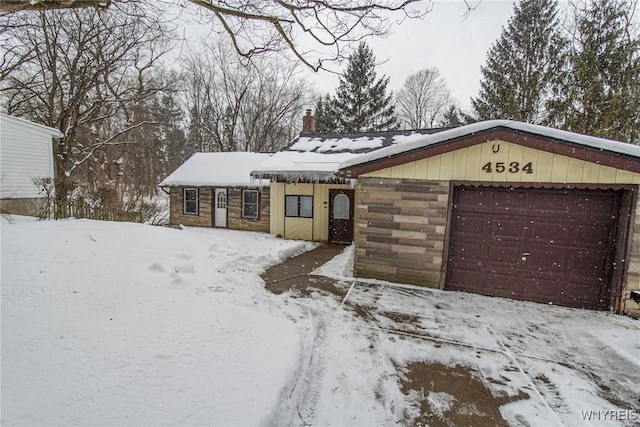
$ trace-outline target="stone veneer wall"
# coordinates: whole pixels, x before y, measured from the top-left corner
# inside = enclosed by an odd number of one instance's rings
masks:
[[[170,225],[177,225],[211,227],[213,223],[212,216],[212,209],[213,189],[209,187],[198,187],[198,214],[183,214],[184,198],[184,188],[196,188],[194,187],[170,187]]]
[[[228,189],[228,201],[227,224],[228,228],[240,230],[266,232],[270,232],[270,191],[268,187],[259,189],[259,217],[256,219],[242,218],[242,188],[232,188]]]
[[[45,208],[46,198],[22,198],[10,199],[0,199],[0,213],[30,216],[34,216],[38,217],[47,210]]]
[[[372,278],[437,288],[441,287],[443,254],[448,205],[449,181],[427,181],[419,180],[359,177],[356,190],[355,229],[354,239],[355,243],[354,276]]]
[[[626,287],[625,298],[627,298],[625,302],[624,313],[633,317],[640,318],[640,305],[638,302],[628,299],[632,290],[640,292],[640,197],[638,197],[635,212],[635,217],[631,224],[632,230],[630,230],[631,236],[631,246],[628,258],[628,267],[626,281]]]
[[[260,213],[258,219],[252,219],[242,218],[242,188],[227,188],[227,228],[241,230],[266,232],[270,232],[270,196],[269,187],[260,189]],[[199,206],[197,215],[183,213],[184,193],[184,188],[196,188],[194,187],[171,187],[170,194],[170,225],[179,225],[209,227],[213,227],[213,216],[212,207],[214,188],[208,187],[198,187]]]

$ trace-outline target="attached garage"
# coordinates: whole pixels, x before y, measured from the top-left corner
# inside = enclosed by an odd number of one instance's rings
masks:
[[[427,136],[419,141],[382,150],[342,164],[339,173],[346,178],[357,178],[355,197],[355,250],[354,273],[359,276],[443,289],[469,292],[581,308],[640,314],[640,307],[632,298],[640,289],[640,222],[637,193],[640,182],[640,147],[632,145],[511,121],[491,121],[473,124]]]
[[[585,189],[489,187],[483,186],[454,186],[445,288],[574,307],[607,310],[611,303],[612,289],[618,225],[625,229],[627,216],[621,219],[623,192],[614,190],[589,190]]]

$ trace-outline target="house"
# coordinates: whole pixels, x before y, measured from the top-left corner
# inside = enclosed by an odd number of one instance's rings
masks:
[[[241,152],[218,152],[216,153],[196,153],[159,184],[160,188],[167,188],[170,196],[170,224],[175,225],[181,224],[191,226],[216,227],[255,231],[270,232],[270,218],[269,201],[270,197],[269,180],[251,179],[250,171],[269,158],[272,154]]]
[[[41,192],[35,181],[49,179],[49,187],[53,190],[54,167],[53,156],[53,138],[59,138],[63,136],[59,130],[5,114],[0,112],[0,212],[5,213],[22,215],[39,216],[48,211],[46,193]]]
[[[303,133],[284,149],[276,153],[251,171],[252,177],[259,179],[267,179],[271,181],[270,219],[270,233],[284,238],[341,243],[351,243],[353,239],[353,216],[355,203],[354,190],[356,180],[349,177],[336,175],[340,164],[387,147],[403,144],[420,139],[438,129],[410,131],[371,132],[352,134],[313,134],[312,116],[309,110],[303,120]]]
[[[244,172],[252,174],[248,186],[269,182],[268,203],[261,197],[263,230],[286,238],[347,243],[355,242],[354,275],[433,288],[471,292],[572,307],[611,311],[640,317],[640,204],[637,197],[640,184],[640,146],[507,120],[487,121],[454,128],[419,131],[321,135],[311,133],[307,114],[302,134],[282,151],[266,156]],[[183,187],[172,195],[172,216],[176,203],[184,219],[185,189],[199,187],[193,181],[177,183]],[[202,185],[209,188],[224,179],[224,174]],[[212,226],[212,218],[205,219],[190,224]],[[205,200],[214,199],[211,189]]]
[[[434,288],[464,291],[573,307],[621,312],[640,317],[640,307],[634,300],[640,292],[640,205],[638,201],[640,178],[640,146],[613,141],[517,122],[503,120],[482,122],[442,131],[405,144],[399,144],[357,156],[342,163],[337,174],[341,179],[355,179],[355,275]]]

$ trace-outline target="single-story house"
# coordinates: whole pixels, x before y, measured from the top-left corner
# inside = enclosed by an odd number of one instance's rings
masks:
[[[48,180],[51,191],[53,191],[54,168],[53,153],[53,138],[59,138],[63,136],[59,130],[5,114],[0,112],[0,212],[12,214],[38,216],[48,211],[46,193],[40,190],[37,180]]]
[[[399,144],[349,159],[340,165],[337,175],[345,179],[355,179],[355,275],[428,287],[472,292],[574,307],[622,312],[640,317],[640,307],[634,300],[640,292],[640,205],[638,199],[640,180],[640,146],[587,136],[518,122],[500,120],[477,123],[439,132],[405,144]]]
[[[250,174],[251,170],[269,158],[272,154],[264,153],[236,152],[217,152],[215,153],[196,153],[159,184],[160,188],[167,188],[170,196],[170,225],[180,225],[229,228],[242,230],[270,232],[270,189],[268,180],[253,179]]]
[[[434,288],[472,292],[581,308],[613,311],[640,317],[640,205],[637,194],[640,186],[640,146],[512,121],[495,120],[448,129],[413,132],[389,132],[342,135],[319,135],[305,132],[282,151],[266,156],[252,168],[242,168],[253,177],[244,184],[269,183],[269,202],[262,197],[261,218],[269,218],[260,230],[288,238],[336,242],[355,242],[354,274],[358,277],[373,278]],[[177,192],[172,189],[172,223],[214,226],[211,213],[204,221],[185,222],[185,189],[199,187],[191,180],[180,182]],[[224,179],[224,173],[202,185],[212,188]]]

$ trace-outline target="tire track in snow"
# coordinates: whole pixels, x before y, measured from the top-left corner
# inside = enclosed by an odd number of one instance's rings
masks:
[[[314,313],[310,308],[311,321],[316,321],[313,330],[313,345],[310,358],[306,370],[301,398],[296,408],[298,414],[303,426],[315,425],[316,410],[318,403],[325,373],[326,362],[325,349],[325,344],[327,337],[327,322],[318,312]]]
[[[273,427],[282,425],[297,426],[309,426],[315,424],[316,414],[324,379],[327,361],[326,355],[327,327],[334,313],[330,310],[318,310],[311,307],[314,302],[310,300],[309,305],[301,302],[298,306],[302,310],[301,316],[304,320],[291,318],[297,324],[302,336],[302,360],[295,373],[290,387],[283,391],[278,406],[274,411],[270,421],[265,424]]]

